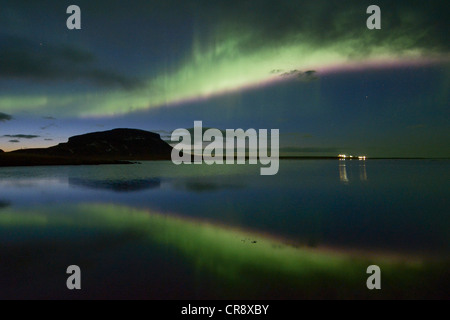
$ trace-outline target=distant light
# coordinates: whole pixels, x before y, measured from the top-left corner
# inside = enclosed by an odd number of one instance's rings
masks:
[[[355,157],[352,155],[349,156],[345,154],[339,154],[338,157],[340,160],[344,160],[348,158],[349,159],[358,158],[360,160],[366,160],[367,158],[367,156],[361,156]]]

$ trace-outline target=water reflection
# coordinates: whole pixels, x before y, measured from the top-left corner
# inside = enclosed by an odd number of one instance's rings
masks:
[[[349,181],[347,173],[347,170],[345,161],[340,161],[339,164],[339,169],[340,181],[346,183],[350,182]]]
[[[189,179],[182,181],[171,181],[171,185],[174,189],[192,192],[198,193],[213,192],[224,190],[241,189],[245,187],[242,185],[224,182]]]
[[[33,297],[47,296],[64,297],[70,293],[55,279],[55,275],[60,273],[63,266],[76,263],[82,267],[90,288],[79,293],[93,296],[88,297],[155,298],[161,299],[170,298],[209,299],[213,298],[244,299],[366,297],[370,292],[360,285],[366,280],[360,272],[373,262],[371,256],[362,254],[356,256],[337,250],[305,249],[287,245],[273,237],[242,229],[233,228],[153,211],[133,209],[128,207],[102,204],[81,204],[74,206],[66,206],[64,215],[59,208],[41,207],[25,210],[8,209],[0,214],[0,239],[8,235],[8,246],[0,246],[0,270],[4,270],[5,279],[0,296],[19,297],[25,292]],[[432,289],[439,288],[439,281],[445,266],[427,266],[405,258],[387,256],[376,260],[381,268],[389,271],[384,277],[387,284],[382,293],[384,297],[409,297],[438,294]],[[402,289],[405,278],[414,290]],[[26,227],[29,233],[17,232]]]
[[[107,190],[115,192],[133,192],[145,190],[152,189],[160,188],[161,184],[161,180],[157,178],[149,179],[143,179],[121,180],[98,180],[75,178],[69,178],[69,186],[75,186],[93,189]]]
[[[64,206],[82,203],[106,203],[172,212],[189,217],[281,235],[310,246],[337,245],[352,248],[387,248],[400,251],[424,251],[441,253],[449,247],[447,228],[449,220],[445,214],[448,210],[448,182],[447,175],[449,162],[397,161],[340,161],[321,160],[317,161],[283,161],[279,174],[269,178],[261,177],[253,167],[228,167],[222,172],[208,166],[174,168],[171,162],[124,166],[28,168],[0,170],[0,198],[3,202],[2,212],[7,211],[9,201],[12,208],[34,208],[41,205],[59,206],[61,212],[66,212]],[[367,176],[366,165],[370,166],[371,180]],[[426,164],[429,170],[417,170]],[[421,183],[404,183],[412,179]],[[340,175],[340,183],[337,176],[336,164]],[[358,183],[358,179],[368,182]]]
[[[350,181],[347,170],[347,165],[346,160],[341,159],[340,161],[339,159],[339,171],[340,181],[346,184],[348,184]],[[359,166],[359,177],[360,181],[365,182],[363,181],[368,181],[368,179],[366,167],[366,162],[364,161],[360,161],[358,162]],[[351,164],[349,167],[350,171],[351,169]]]
[[[161,188],[163,180],[159,178],[143,179],[134,179],[102,180],[98,180],[82,178],[69,178],[68,180],[69,186],[76,187],[124,193],[141,191]],[[217,181],[205,179],[166,179],[164,182],[166,186],[172,189],[198,193],[215,192],[222,190],[237,189],[243,188],[243,185],[227,182]]]
[[[8,201],[0,200],[0,209],[6,208],[10,206],[12,204]]]
[[[369,179],[367,178],[366,165],[364,161],[361,165],[360,163],[359,169],[360,167],[360,180],[362,181],[366,181]]]

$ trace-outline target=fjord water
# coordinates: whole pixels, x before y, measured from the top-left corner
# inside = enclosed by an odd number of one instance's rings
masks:
[[[0,298],[79,298],[236,299],[267,298],[271,299],[326,298],[423,298],[445,297],[448,292],[449,236],[450,160],[378,160],[356,161],[320,160],[282,160],[277,176],[259,176],[259,166],[245,165],[188,165],[176,166],[170,162],[144,162],[140,164],[68,167],[0,168]],[[374,263],[382,268],[383,288],[377,292],[368,290],[366,268]],[[82,270],[82,291],[69,291],[66,287],[66,268],[77,264]]]

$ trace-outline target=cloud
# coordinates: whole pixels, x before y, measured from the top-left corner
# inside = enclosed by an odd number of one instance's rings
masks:
[[[43,119],[50,120],[55,120],[57,119],[51,116],[46,116],[44,117],[43,118]]]
[[[44,130],[46,130],[52,127],[57,127],[59,126],[54,123],[51,123],[51,124],[44,126],[39,129]]]
[[[9,143],[20,143],[20,141],[18,140],[9,140]]]
[[[295,78],[300,81],[307,82],[315,81],[315,80],[319,79],[317,75],[316,76],[316,71],[312,71],[312,70],[304,72],[297,70],[292,70],[288,72],[281,73],[280,77],[288,77]]]
[[[28,135],[22,134],[18,134],[16,135],[4,135],[2,136],[8,138],[25,139],[32,139],[40,137],[41,136],[35,135]]]
[[[110,87],[120,87],[126,89],[134,89],[142,85],[141,81],[135,78],[123,75],[111,70],[106,70],[96,67],[97,58],[90,52],[70,45],[56,44],[43,44],[25,38],[21,38],[13,36],[0,36],[0,77],[8,79],[13,79],[22,78],[40,81],[63,81],[87,80],[101,86]]]
[[[9,114],[1,113],[0,111],[0,122],[9,121],[13,119],[12,116],[8,115]]]

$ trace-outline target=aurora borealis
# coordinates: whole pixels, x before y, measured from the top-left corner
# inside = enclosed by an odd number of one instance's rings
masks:
[[[376,1],[382,11],[382,30],[367,30],[366,25],[368,1],[293,1],[289,0],[227,1],[86,1],[76,1],[82,12],[82,31],[71,31],[65,28],[67,1],[0,1],[0,150],[52,145],[64,141],[72,135],[118,127],[137,128],[164,133],[179,128],[190,128],[195,120],[202,120],[208,127],[227,128],[280,128],[282,148],[293,150],[302,155],[334,155],[351,152],[375,156],[424,157],[448,157],[449,125],[448,121],[450,61],[447,12],[448,4],[444,1]]]

